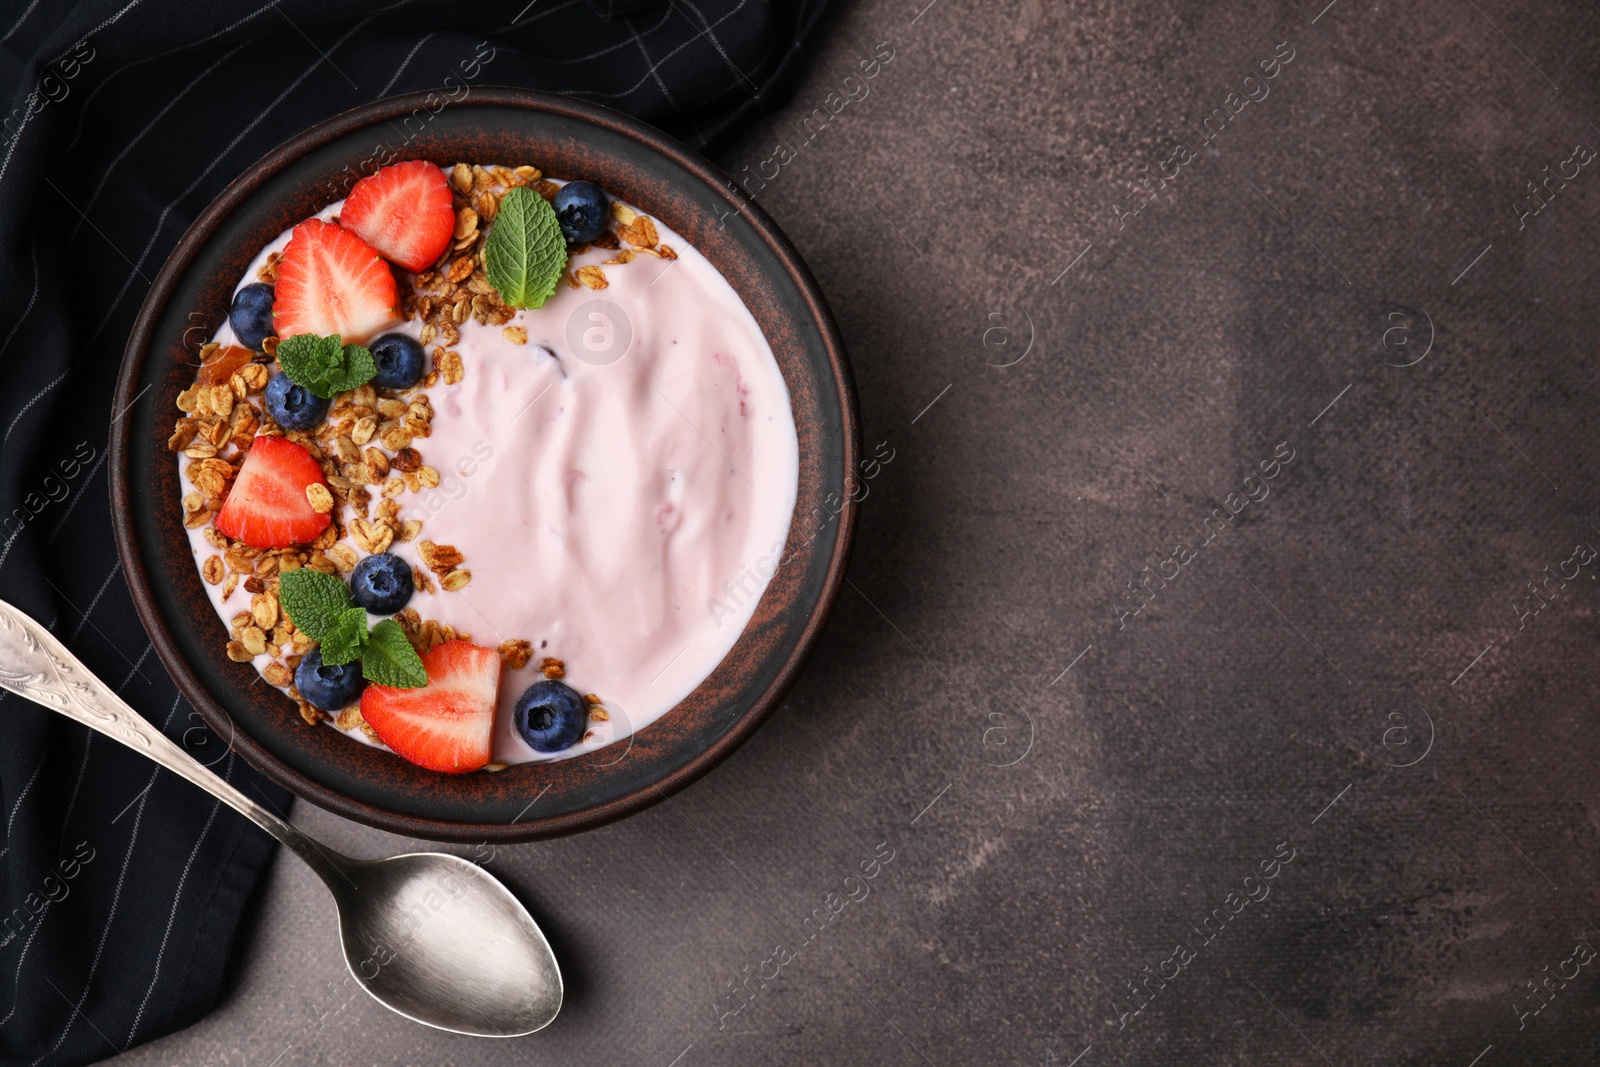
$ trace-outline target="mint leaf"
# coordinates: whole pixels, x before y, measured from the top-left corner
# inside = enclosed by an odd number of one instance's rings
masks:
[[[369,349],[354,343],[341,345],[342,360],[341,375],[331,376],[329,380],[331,391],[324,399],[331,399],[339,393],[355,389],[373,379],[376,375],[378,369]]]
[[[486,244],[485,261],[488,280],[498,291],[507,306],[536,310],[554,293],[567,261],[566,244],[554,209],[539,194],[523,186],[509,190],[501,200]]]
[[[370,682],[395,688],[420,688],[427,685],[428,679],[425,667],[400,626],[393,619],[386,619],[373,626],[362,662],[364,677]]]
[[[312,334],[298,334],[280,341],[276,357],[282,371],[292,382],[305,388],[322,399],[332,399],[340,393],[354,389],[372,379],[378,371],[369,350],[359,345],[342,343],[338,335],[319,337]]]
[[[339,665],[351,662],[361,657],[368,642],[367,617],[365,610],[358,606],[346,610],[338,616],[332,629],[327,632],[321,640],[321,657],[324,664]]]
[[[320,338],[312,334],[299,334],[280,340],[276,355],[279,367],[290,380],[320,396],[317,386],[328,369],[343,361],[338,335]]]
[[[333,630],[340,617],[355,605],[346,584],[337,578],[306,567],[280,573],[279,596],[281,605],[297,628],[313,640],[320,641]]]

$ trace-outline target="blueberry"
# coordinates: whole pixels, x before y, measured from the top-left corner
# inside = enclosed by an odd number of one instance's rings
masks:
[[[285,375],[280,373],[271,379],[265,391],[265,403],[268,412],[277,424],[287,430],[310,430],[322,422],[330,408],[330,401],[317,397],[306,388],[294,383]]]
[[[370,613],[381,615],[391,615],[403,608],[414,593],[414,581],[412,571],[408,564],[393,554],[382,553],[367,556],[361,559],[353,570],[350,585],[355,602]]]
[[[535,750],[541,752],[559,752],[578,742],[585,732],[588,714],[584,700],[575,690],[560,681],[542,680],[531,685],[519,699],[514,709],[514,724],[522,739]]]
[[[609,218],[609,211],[605,194],[594,184],[584,181],[573,181],[565,184],[557,191],[551,202],[564,236],[569,243],[578,244],[592,242],[605,232]]]
[[[364,687],[361,665],[359,660],[336,666],[324,664],[319,649],[313,649],[302,657],[294,673],[294,683],[301,696],[314,707],[320,710],[332,712],[340,710],[357,701]]]
[[[260,350],[264,339],[274,333],[273,308],[275,293],[273,286],[265,283],[253,283],[240,289],[234,298],[230,312],[230,325],[241,344],[251,349]]]
[[[377,375],[372,379],[374,386],[394,390],[404,390],[414,385],[424,376],[424,349],[418,341],[407,335],[398,333],[390,333],[379,337],[369,348],[377,367]]]

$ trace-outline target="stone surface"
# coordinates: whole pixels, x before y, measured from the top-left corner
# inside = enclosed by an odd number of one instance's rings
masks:
[[[1599,545],[1595,264],[1600,173],[1590,165],[1520,223],[1528,182],[1599,140],[1595,6],[1527,3],[1135,4],[864,0],[836,12],[792,103],[720,156],[731,173],[773,175],[758,196],[809,259],[842,323],[860,386],[867,445],[894,450],[865,499],[851,581],[819,652],[783,709],[725,766],[669,803],[581,838],[501,850],[489,863],[529,900],[568,970],[568,1006],[549,1032],[501,1045],[422,1030],[381,1009],[345,979],[329,899],[300,864],[279,859],[235,987],[213,1017],[117,1062],[239,1064],[1339,1064],[1582,1064],[1600,1048],[1600,959],[1579,968],[1574,946],[1598,946],[1594,701],[1600,562],[1574,546]],[[300,804],[296,819],[337,847],[372,855],[411,846]],[[1198,527],[1233,494],[1240,513],[1206,544]],[[802,922],[850,891],[860,893],[806,942]],[[869,81],[851,77],[883,42],[894,54]],[[846,885],[880,845],[893,861]],[[1167,168],[1153,200],[1127,187]],[[1245,482],[1277,450],[1276,477]],[[1269,82],[1246,78],[1290,50]]]

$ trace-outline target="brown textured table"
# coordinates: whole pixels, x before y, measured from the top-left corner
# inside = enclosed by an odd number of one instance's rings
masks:
[[[549,1032],[502,1045],[439,1034],[392,1017],[345,980],[326,893],[299,864],[279,861],[227,1002],[201,1025],[118,1058],[125,1064],[1082,1064],[1581,1064],[1600,1051],[1594,713],[1600,526],[1596,407],[1597,67],[1600,8],[1494,0],[1213,5],[865,0],[837,12],[792,103],[724,154],[811,261],[841,322],[857,371],[868,444],[893,450],[863,507],[850,587],[817,656],[784,708],[729,763],[667,805],[578,839],[501,850],[491,863],[528,898],[558,948],[571,983],[567,1008]],[[296,819],[340,848],[373,855],[409,844],[300,805]]]

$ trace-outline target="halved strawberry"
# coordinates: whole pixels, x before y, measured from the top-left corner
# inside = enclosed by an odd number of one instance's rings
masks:
[[[389,260],[413,272],[425,270],[441,256],[454,237],[456,218],[452,205],[452,194],[442,169],[424,161],[410,161],[387,166],[355,184],[340,211],[340,225],[358,235]]]
[[[362,716],[392,750],[413,764],[442,773],[464,773],[482,768],[491,758],[491,739],[501,661],[497,651],[454,639],[436,646],[421,656],[429,680],[425,687],[414,689],[398,689],[370,683],[363,693],[360,704]]]
[[[307,332],[318,336],[339,335],[345,343],[359,343],[398,320],[397,288],[391,269],[364,240],[338,226],[312,218],[296,226],[278,264],[273,310],[274,326],[280,339]]]
[[[313,510],[305,492],[312,483],[327,486],[320,465],[303,446],[282,437],[256,436],[214,522],[219,532],[256,548],[279,548],[311,542],[330,525],[330,515]]]

